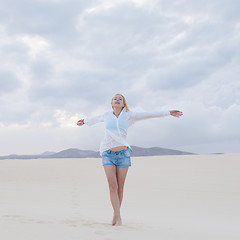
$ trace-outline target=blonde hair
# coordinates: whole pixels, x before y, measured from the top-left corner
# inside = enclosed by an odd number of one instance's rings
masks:
[[[124,106],[123,108],[125,107],[126,111],[127,112],[131,111],[130,110],[127,104],[127,102],[125,98],[122,94],[115,94],[114,96],[118,95],[122,96],[123,100]],[[112,98],[111,103],[112,105],[112,102],[113,98]],[[123,110],[123,109],[122,109],[122,110]]]

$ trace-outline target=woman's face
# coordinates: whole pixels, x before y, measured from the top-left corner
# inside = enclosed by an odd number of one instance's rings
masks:
[[[122,107],[123,109],[124,105],[124,100],[122,96],[118,94],[117,94],[112,98],[111,105],[112,103],[112,107]]]

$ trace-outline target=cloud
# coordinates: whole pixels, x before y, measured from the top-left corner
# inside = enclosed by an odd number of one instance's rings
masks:
[[[29,145],[39,130],[52,140],[59,130],[64,137],[69,130],[74,140],[68,139],[71,144],[97,149],[97,141],[85,140],[96,132],[97,139],[101,139],[101,127],[87,128],[75,132],[70,126],[74,125],[77,117],[93,116],[111,110],[110,99],[117,92],[125,95],[132,110],[143,111],[153,111],[163,109],[182,109],[185,113],[184,118],[179,121],[163,119],[159,122],[151,120],[146,130],[142,130],[147,123],[140,123],[132,128],[130,136],[131,143],[143,145],[187,146],[220,141],[236,141],[237,134],[236,125],[240,102],[239,67],[240,18],[238,13],[239,1],[233,0],[227,3],[222,0],[195,2],[186,0],[180,1],[128,0],[110,1],[41,0],[33,1],[25,0],[21,1],[11,0],[2,3],[0,13],[0,85],[0,110],[2,114],[0,121],[0,131],[6,135],[14,129],[21,129],[15,133],[24,134],[24,128],[29,134]],[[145,131],[148,141],[142,140],[136,135],[140,131]],[[159,123],[163,124],[158,135],[153,134]],[[65,149],[64,141],[59,144]],[[170,138],[169,134],[175,135],[174,139]],[[51,129],[49,136],[46,129]]]
[[[11,92],[15,90],[20,86],[20,82],[17,78],[12,72],[4,71],[5,70],[1,71],[0,69],[0,94],[5,94],[9,92]]]

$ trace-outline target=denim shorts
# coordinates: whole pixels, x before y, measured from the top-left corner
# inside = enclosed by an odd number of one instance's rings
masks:
[[[102,155],[102,165],[110,165],[120,167],[127,167],[131,166],[131,162],[129,149],[124,149],[120,151],[114,151],[108,150],[103,152]]]

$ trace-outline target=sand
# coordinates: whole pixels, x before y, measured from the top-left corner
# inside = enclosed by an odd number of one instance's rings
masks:
[[[101,163],[101,159],[47,159],[25,160],[0,160],[0,240],[91,240],[145,239],[182,240],[240,240],[240,154],[226,154],[224,155],[201,155],[146,157],[132,157],[132,166],[129,170],[126,182],[122,209],[123,227],[111,226],[112,215],[107,182]]]

